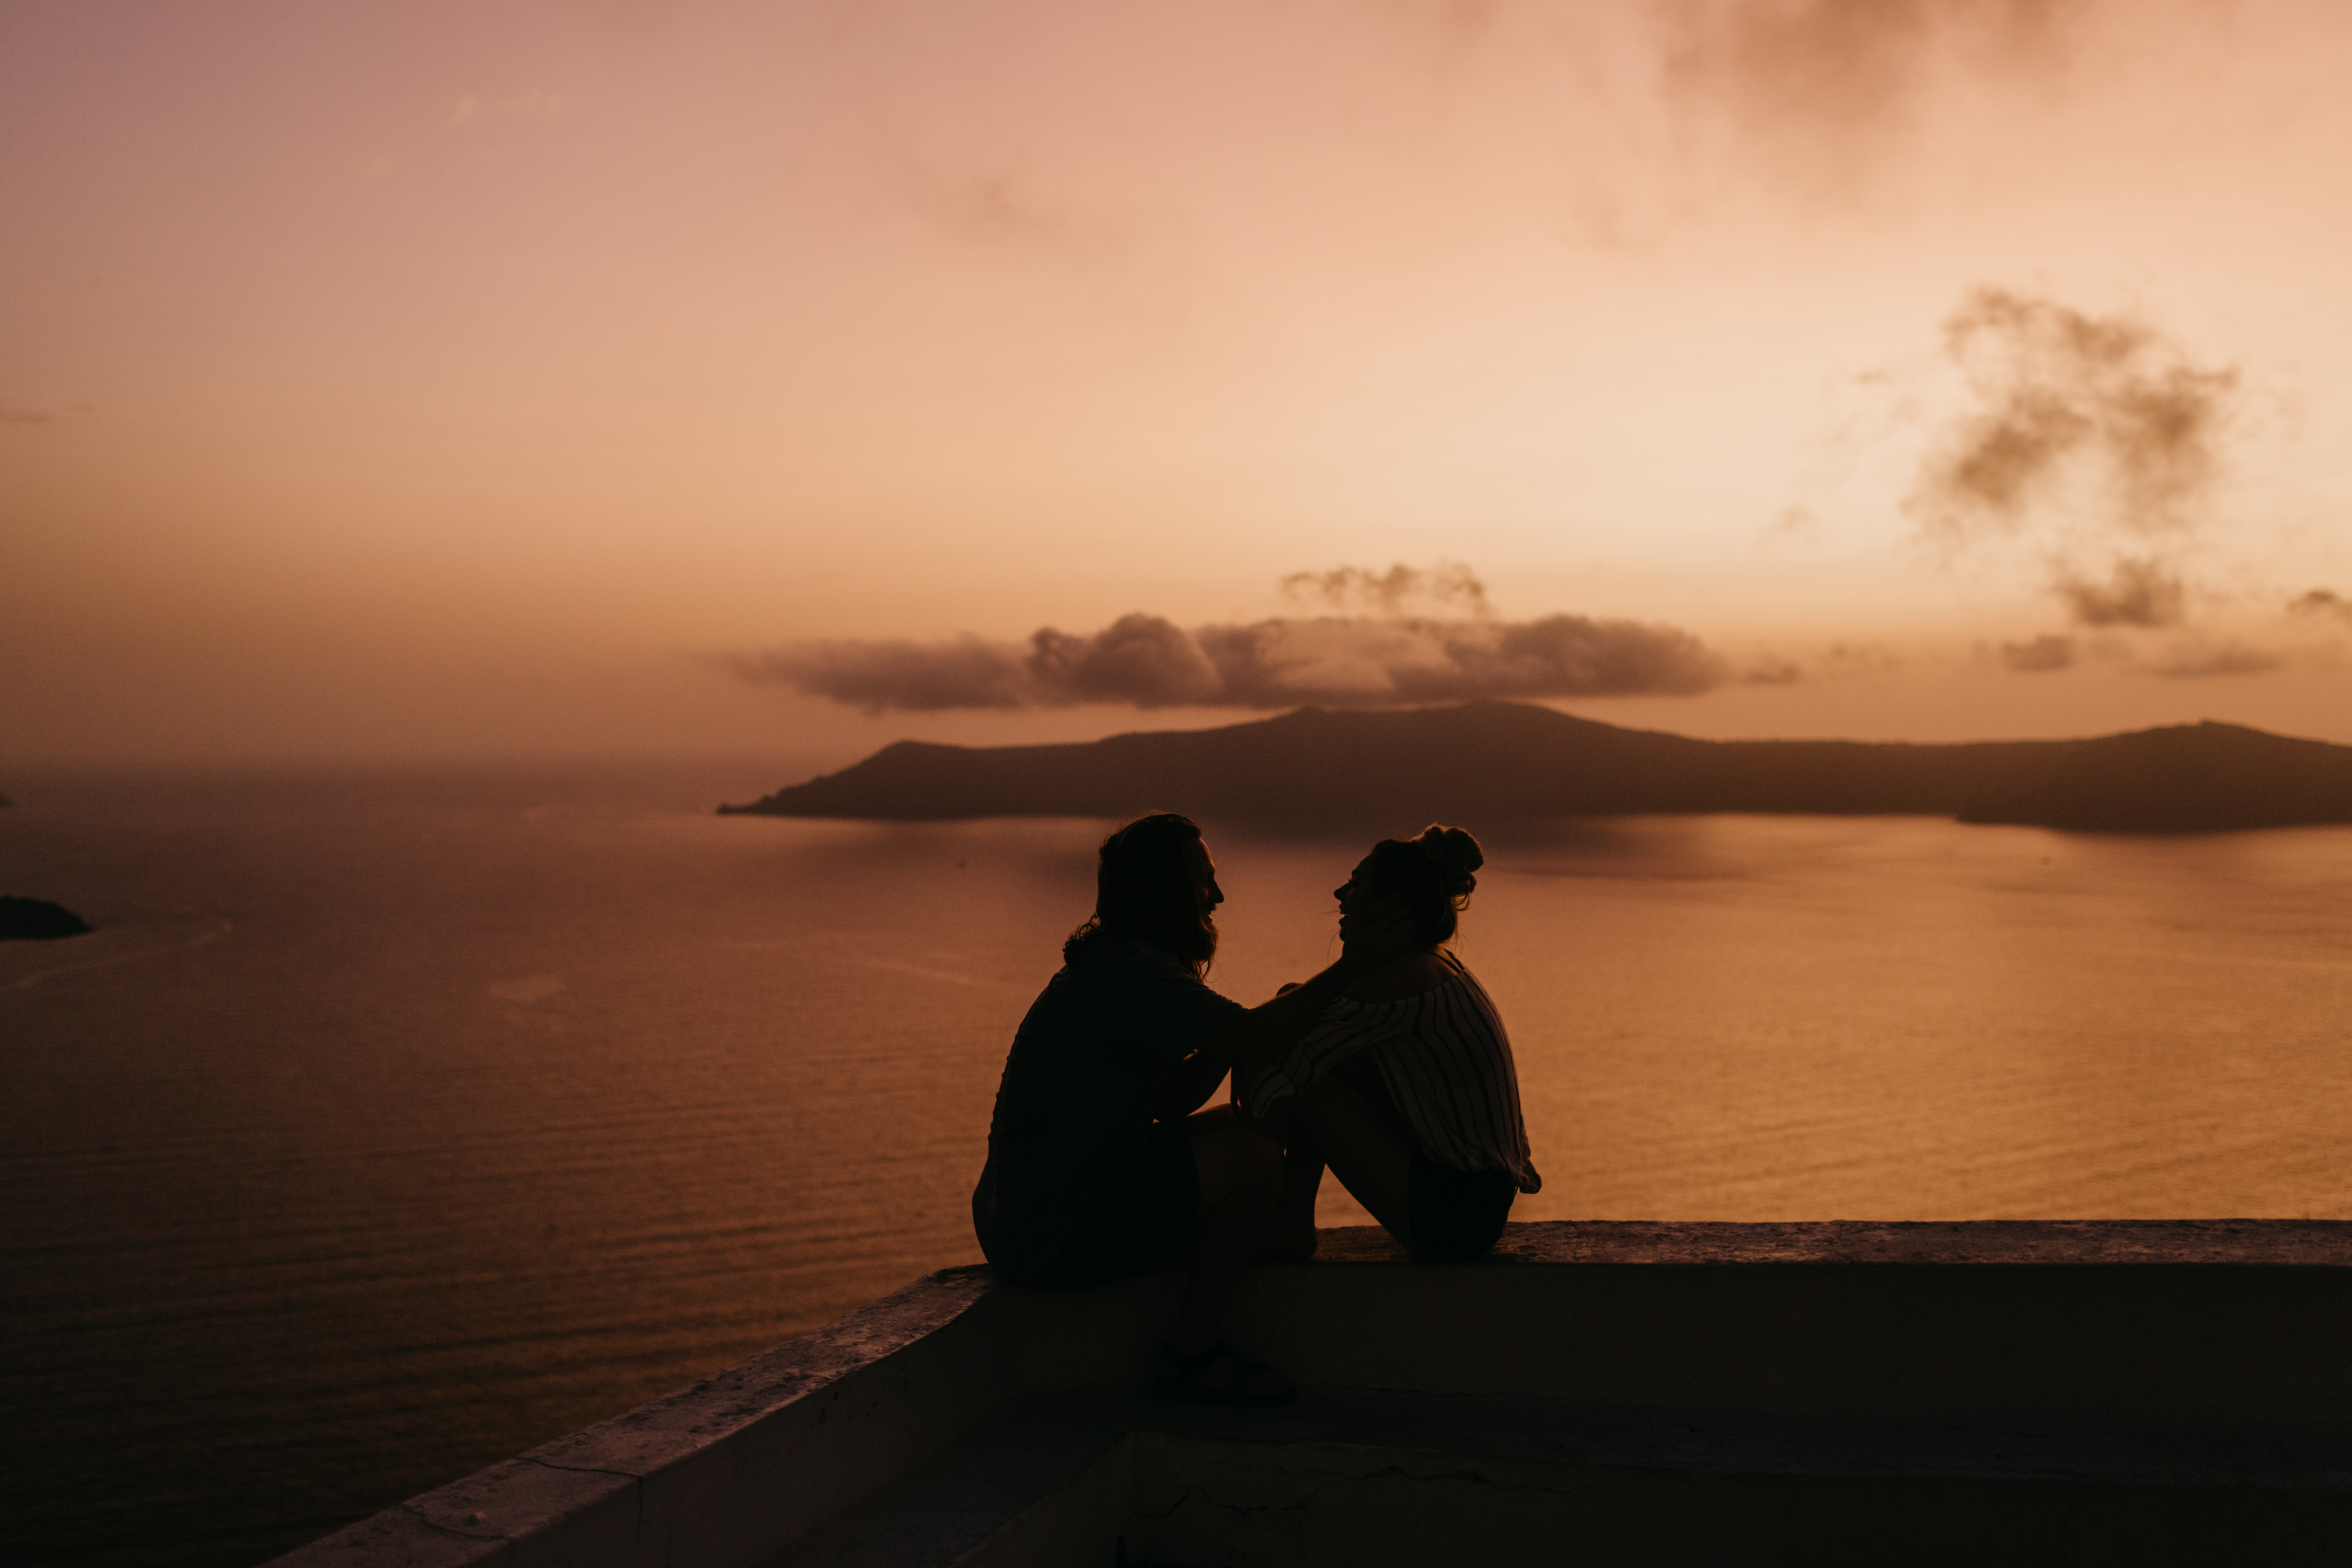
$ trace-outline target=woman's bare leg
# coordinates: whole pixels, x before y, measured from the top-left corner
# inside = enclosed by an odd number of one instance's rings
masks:
[[[1346,1187],[1408,1251],[1412,1246],[1409,1198],[1412,1150],[1405,1132],[1344,1082],[1328,1077],[1318,1080],[1306,1097],[1297,1123],[1312,1144],[1312,1157],[1329,1167]]]
[[[1298,1100],[1285,1098],[1266,1116],[1251,1123],[1284,1146],[1284,1182],[1276,1205],[1276,1256],[1301,1261],[1313,1258],[1318,1247],[1314,1206],[1324,1170],[1323,1157],[1307,1132]]]
[[[1316,1204],[1326,1165],[1323,1155],[1310,1140],[1295,1131],[1285,1151],[1285,1180],[1277,1203],[1276,1223],[1282,1257],[1298,1260],[1312,1258],[1319,1247],[1315,1218]]]

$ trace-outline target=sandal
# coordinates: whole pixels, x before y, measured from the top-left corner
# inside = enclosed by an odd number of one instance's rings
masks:
[[[1181,1356],[1169,1344],[1162,1344],[1160,1372],[1151,1384],[1154,1396],[1173,1401],[1246,1408],[1268,1408],[1288,1405],[1297,1398],[1297,1387],[1265,1363],[1245,1360],[1222,1340],[1196,1355]],[[1212,1382],[1203,1376],[1222,1362],[1230,1369],[1223,1379]],[[1275,1389],[1252,1392],[1252,1386],[1262,1375],[1276,1385]]]

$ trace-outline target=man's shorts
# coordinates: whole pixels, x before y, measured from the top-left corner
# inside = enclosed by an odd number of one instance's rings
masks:
[[[1040,1282],[1055,1289],[1081,1290],[1139,1270],[1146,1265],[1181,1251],[1189,1242],[1200,1216],[1201,1190],[1191,1142],[1180,1122],[1155,1122],[1142,1147],[1099,1175],[1068,1241]]]

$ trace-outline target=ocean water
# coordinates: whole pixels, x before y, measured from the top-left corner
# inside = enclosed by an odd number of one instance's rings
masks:
[[[0,889],[58,899],[101,927],[74,942],[0,945],[0,1485],[12,1562],[241,1565],[667,1390],[937,1268],[976,1259],[965,1206],[1009,1035],[1090,901],[1094,821],[876,826],[712,816],[796,773],[740,764],[597,772],[12,779],[0,823]],[[2309,829],[2174,839],[2087,837],[1916,819],[1704,818],[1472,825],[1491,854],[1459,946],[1507,1018],[1543,1188],[1519,1217],[2352,1216],[2352,829]],[[1213,984],[1249,1002],[1336,956],[1331,894],[1366,840],[1340,831],[1276,834],[1210,824],[1228,903]],[[1327,1183],[1326,1224],[1364,1217]]]

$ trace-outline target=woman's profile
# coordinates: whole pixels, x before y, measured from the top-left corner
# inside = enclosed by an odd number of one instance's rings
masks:
[[[1283,1138],[1289,1152],[1282,1220],[1295,1249],[1312,1250],[1315,1196],[1326,1166],[1420,1262],[1450,1262],[1479,1258],[1498,1239],[1517,1195],[1539,1190],[1521,1114],[1514,1059],[1500,1016],[1473,973],[1447,949],[1485,857],[1474,837],[1459,828],[1433,825],[1414,839],[1377,843],[1337,891],[1343,942],[1360,927],[1403,923],[1412,933],[1407,949],[1349,984],[1324,1006],[1316,1024],[1262,1068],[1236,1075],[1236,1097],[1255,1121]]]
[[[1165,812],[1139,818],[1113,832],[1099,848],[1095,913],[1064,943],[1063,963],[1020,1024],[1003,1070],[990,1127],[987,1162],[972,1196],[973,1226],[985,1256],[1001,1275],[1019,1282],[1080,1290],[1181,1254],[1190,1268],[1181,1308],[1162,1353],[1154,1390],[1168,1397],[1240,1405],[1282,1404],[1296,1394],[1288,1381],[1225,1344],[1221,1322],[1234,1285],[1246,1264],[1286,1248],[1279,1207],[1286,1169],[1281,1146],[1264,1130],[1241,1124],[1228,1106],[1194,1115],[1235,1063],[1263,1061],[1289,1045],[1349,984],[1371,973],[1410,940],[1400,922],[1366,916],[1348,933],[1342,959],[1306,984],[1253,1009],[1216,994],[1202,978],[1217,945],[1213,911],[1224,898],[1197,825]]]

